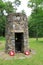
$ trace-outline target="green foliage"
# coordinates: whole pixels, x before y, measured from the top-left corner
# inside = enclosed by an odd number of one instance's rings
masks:
[[[2,2],[4,1],[0,0],[0,36],[3,36],[1,35],[5,36],[5,29],[6,17],[3,13],[4,9],[9,15],[9,13],[13,13],[14,12],[15,14],[16,10],[12,5],[12,2],[8,1],[6,2]],[[19,6],[21,2],[19,0],[15,0],[14,3],[16,6]]]
[[[39,4],[38,5],[43,2],[43,0],[30,0],[30,2],[35,3]]]
[[[43,0],[30,0],[28,4],[29,7],[29,4],[32,9],[32,13],[29,20],[29,31],[31,38],[32,36],[37,38],[43,36],[43,11],[41,6],[43,1]],[[30,5],[30,3],[31,3],[31,4]],[[40,7],[39,8],[39,6],[40,6]]]
[[[19,6],[21,3],[21,1],[19,0],[15,0],[14,3],[15,6],[14,7],[16,11],[18,6],[19,8]]]
[[[16,0],[14,1],[15,5],[19,6],[21,3],[21,1],[20,0]]]
[[[0,10],[3,10],[5,6],[5,2],[4,4],[2,0],[0,0]]]
[[[9,1],[7,2],[5,2],[5,9],[7,13],[11,13],[14,12],[14,9],[11,2]]]
[[[3,16],[0,16],[0,36],[3,35],[4,37],[5,33],[5,26],[6,18],[3,14]]]
[[[29,0],[28,3],[28,7],[37,7],[35,6],[39,7],[37,6],[42,5],[43,1],[43,0]]]
[[[13,13],[14,12],[15,14],[16,11],[14,7],[12,6],[12,2],[8,1],[6,2],[2,2],[4,1],[0,0],[0,36],[4,36],[5,34],[5,29],[6,17],[3,12],[5,10],[9,15],[9,13]],[[19,0],[15,0],[15,4],[18,5],[20,5],[20,1]]]
[[[4,2],[1,0],[0,1],[0,36],[3,35],[4,37],[5,33],[5,27],[6,17],[3,13],[3,12],[5,9],[7,13],[13,12],[13,8],[11,2]]]
[[[43,10],[40,8],[37,9],[37,15],[35,11],[31,14],[31,16],[29,20],[29,28],[30,36],[32,36],[36,37],[37,33],[38,33],[39,38],[41,36],[43,36]]]

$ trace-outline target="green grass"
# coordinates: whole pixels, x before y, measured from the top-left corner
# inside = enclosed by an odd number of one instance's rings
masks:
[[[43,65],[43,38],[39,38],[39,40],[37,42],[35,38],[30,38],[29,41],[30,48],[35,50],[36,52],[36,54],[34,56],[33,54],[31,58],[21,59],[22,60],[18,59],[14,59],[14,57],[12,60],[8,60],[0,59],[0,65]],[[0,50],[3,50],[4,48],[5,42],[5,38],[1,37],[3,38],[0,38],[0,42],[2,43],[2,47],[0,47]]]
[[[0,50],[4,50],[6,41],[5,42],[5,38],[1,36],[0,39]]]

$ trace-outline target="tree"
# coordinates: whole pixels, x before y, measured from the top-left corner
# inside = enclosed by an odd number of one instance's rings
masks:
[[[5,33],[5,27],[6,17],[3,12],[5,9],[7,13],[13,12],[13,8],[10,1],[9,3],[7,2],[8,3],[1,1],[3,0],[0,0],[0,36],[3,35],[4,37]],[[8,5],[10,6],[7,6]]]
[[[16,6],[12,7],[14,6],[12,5],[13,3],[9,1],[5,2],[1,0],[0,1],[0,36],[4,35],[3,36],[5,35],[5,27],[6,17],[3,12],[5,10],[9,15],[9,13],[13,13],[14,12],[15,14],[16,11],[14,7]],[[17,6],[20,5],[20,1],[19,0],[15,0],[15,5],[17,5]]]
[[[29,27],[30,35],[32,36],[33,34],[34,37],[38,35],[39,36],[41,36],[43,29],[43,10],[42,9],[38,9],[38,13],[36,17],[36,13],[32,13],[28,21],[29,21]],[[37,34],[36,35],[36,33],[37,33]]]
[[[42,10],[43,12],[41,5],[42,7],[42,3],[43,1],[41,0],[30,0],[29,4],[28,2],[28,7],[29,5],[32,9],[32,13],[30,19],[31,23],[30,21],[30,26],[32,26],[33,30],[31,30],[37,33],[35,33],[36,37],[36,40],[38,40],[39,30],[41,26],[43,19],[42,18],[43,14]],[[39,27],[39,25],[40,25],[40,26]]]
[[[4,30],[4,25],[5,27],[4,23],[5,25],[5,17],[2,15],[4,15],[3,12],[5,5],[6,4],[2,2],[4,1],[0,0],[0,35],[2,35]]]
[[[18,6],[22,3],[21,2],[20,0],[16,0],[11,4],[14,4],[14,8],[16,12],[17,8],[18,7],[20,7]]]
[[[0,15],[4,14],[3,13],[4,8],[5,6],[5,2],[4,4],[2,0],[0,0]]]
[[[12,2],[8,1],[9,2],[5,2],[5,9],[8,14],[14,12],[14,9],[12,5]]]

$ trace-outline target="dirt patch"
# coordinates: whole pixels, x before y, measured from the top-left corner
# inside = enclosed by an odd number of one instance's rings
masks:
[[[15,56],[10,56],[10,55],[5,53],[5,51],[0,51],[0,59],[9,60],[16,59],[20,59],[31,58],[34,53],[33,52],[35,51],[31,50],[33,51],[29,54],[31,55],[28,55],[28,56],[22,53],[16,53]]]
[[[34,49],[31,49],[31,52],[33,55],[37,53],[36,52]]]
[[[1,41],[0,44],[2,44]]]
[[[4,46],[3,45],[1,41],[0,43],[0,47]]]
[[[2,46],[2,42],[0,42],[0,46]]]

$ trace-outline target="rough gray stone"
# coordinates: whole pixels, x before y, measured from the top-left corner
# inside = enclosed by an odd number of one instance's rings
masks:
[[[22,48],[22,52],[26,51],[28,48],[28,25],[27,18],[25,14],[17,13],[13,14],[15,13],[11,13],[7,16],[6,29],[6,33],[5,31],[6,35],[5,33],[6,39],[6,50],[7,52],[11,50],[8,49],[15,50],[13,51],[17,50],[15,48],[15,33],[23,33],[22,46],[21,50]]]

